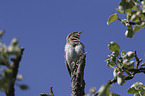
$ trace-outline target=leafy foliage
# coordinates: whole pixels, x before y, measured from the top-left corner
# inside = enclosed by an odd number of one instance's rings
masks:
[[[132,94],[134,94],[134,96],[145,96],[145,84],[144,86],[141,82],[137,82],[133,84],[127,91],[127,93]]]
[[[113,41],[109,42],[108,47],[109,50],[113,52],[109,55],[108,56],[109,58],[105,61],[107,62],[107,66],[114,69],[113,73],[114,79],[113,79],[109,81],[104,85],[103,84],[97,92],[95,92],[95,87],[93,87],[90,89],[90,94],[89,94],[85,95],[87,96],[91,96],[90,95],[91,94],[93,94],[92,96],[97,96],[99,93],[99,96],[121,96],[119,95],[109,91],[109,89],[111,86],[111,84],[116,82],[120,85],[123,85],[125,82],[125,80],[129,80],[133,78],[136,73],[143,72],[145,73],[145,67],[141,67],[144,66],[145,66],[145,63],[142,63],[140,66],[141,59],[138,59],[137,55],[136,54],[136,50],[135,52],[131,51],[125,52],[124,49],[121,53],[120,51],[120,47],[116,42]],[[131,94],[136,94],[133,96],[144,96],[145,92],[145,86],[141,83],[136,83],[134,84],[129,88],[127,92]]]
[[[102,85],[96,94],[95,90],[96,91],[95,89],[97,88],[93,87],[89,89],[94,91],[92,92],[91,90],[90,93],[85,95],[86,96],[91,96],[91,94],[94,94],[92,96],[97,96],[99,93],[99,96],[121,96],[117,94],[110,91],[109,89],[111,86],[107,84],[103,85]]]
[[[14,38],[14,40],[13,38],[9,46],[6,46],[2,41],[2,37],[4,33],[4,32],[2,29],[0,32],[0,91],[7,91],[10,87],[10,81],[12,81],[11,79],[13,74],[11,73],[13,73],[12,70],[12,62],[10,60],[11,57],[15,56],[19,56],[21,52],[21,49],[18,44],[18,39]],[[29,89],[28,88],[28,86],[23,84],[18,84],[17,82],[16,86],[17,85],[23,90]],[[14,78],[20,81],[23,80],[23,76],[22,75],[18,75],[17,78]]]
[[[115,13],[113,14],[111,14],[113,15],[109,17],[107,24],[108,25],[112,22],[118,19],[118,15]]]
[[[126,52],[123,50],[123,51],[119,53],[120,52],[116,49],[117,50],[110,50],[113,52],[109,55],[107,56],[110,57],[106,60],[107,64],[107,66],[112,68],[114,69],[113,74],[114,78],[118,79],[117,80],[117,82],[119,85],[123,85],[125,82],[124,77],[127,76],[133,76],[133,73],[128,71],[130,70],[128,69],[134,69],[135,65],[135,63],[133,63],[138,61],[134,60],[136,59],[135,54],[136,56],[135,52],[130,51]],[[109,49],[113,49],[114,47],[115,46],[110,46],[111,43],[108,44]],[[116,44],[120,50],[120,48],[119,45],[115,42],[113,43]],[[138,66],[139,65],[136,65],[136,69]],[[134,57],[135,59],[133,60]],[[126,74],[128,75],[125,75]]]
[[[107,56],[110,57],[106,60],[107,64],[107,66],[114,69],[113,73],[114,79],[110,80],[104,85],[103,84],[97,92],[96,93],[94,87],[89,90],[93,90],[89,92],[91,93],[86,95],[86,96],[90,96],[90,94],[92,94],[94,94],[91,96],[98,96],[96,95],[103,96],[120,96],[120,95],[110,92],[109,89],[111,84],[116,82],[120,85],[123,85],[125,82],[125,80],[129,80],[133,78],[134,77],[136,73],[140,73],[141,72],[145,73],[145,63],[140,64],[140,63],[142,60],[137,57],[136,52],[137,51],[129,51],[127,52],[123,50],[124,51],[120,52],[120,47],[116,42],[112,41],[108,43],[108,49],[113,52]],[[122,24],[126,26],[127,28],[125,32],[125,36],[128,38],[133,38],[134,34],[140,30],[140,29],[145,27],[145,1],[143,0],[120,0],[118,8],[116,8],[116,11],[120,14],[115,13],[110,16],[108,20],[107,25],[108,25],[114,21],[119,20]],[[145,85],[144,85],[140,82],[135,82],[127,91],[127,93],[132,94],[134,94],[134,96],[145,96]],[[121,19],[118,17],[121,15],[122,15],[126,18]]]
[[[108,25],[112,22],[116,20],[119,20],[123,25],[127,26],[127,29],[125,33],[125,36],[129,38],[133,38],[134,34],[140,30],[140,29],[145,27],[145,1],[141,0],[140,1],[138,0],[121,0],[119,4],[118,8],[116,8],[116,11],[120,14],[118,15],[119,14],[115,13],[111,16],[109,18],[107,23]],[[123,15],[126,18],[121,19],[120,17],[119,19],[119,15]]]

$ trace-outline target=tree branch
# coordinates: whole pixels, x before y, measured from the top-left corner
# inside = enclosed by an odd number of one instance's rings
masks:
[[[49,90],[50,90],[50,95],[53,96],[54,96],[53,91],[51,86]]]
[[[10,77],[9,78],[9,87],[7,91],[5,92],[6,94],[6,96],[15,96],[15,91],[14,87],[17,75],[18,72],[19,64],[21,60],[24,49],[25,48],[21,48],[21,54],[18,56],[16,56],[10,60],[13,62],[11,67],[12,71],[12,73]]]
[[[134,52],[135,54],[136,63],[136,67],[137,69],[139,65],[142,60],[141,58],[140,60],[137,56],[136,51]]]
[[[123,69],[130,71],[128,72],[132,72],[134,76],[136,73],[141,73],[142,71],[145,75],[145,67],[141,67],[139,68],[135,68],[131,69],[125,68]]]
[[[49,88],[50,94],[44,94],[42,93],[39,95],[44,96],[54,96],[52,89],[52,87]]]
[[[125,76],[124,78],[125,80],[129,80],[133,78],[136,73],[141,73],[142,71],[145,75],[145,67],[140,67],[142,68],[136,68],[134,69],[135,68],[131,69],[124,68],[127,70],[134,73],[133,74],[132,76]],[[117,79],[116,78],[112,78],[114,79],[110,80],[105,84],[110,84],[118,82],[117,81]]]
[[[132,74],[130,75],[124,76],[124,80],[129,80],[133,78],[134,78],[135,74],[140,73],[142,73],[142,71],[145,75],[145,67],[142,67],[138,68],[139,64],[141,63],[142,59],[139,59],[137,56],[136,51],[134,52],[135,54],[135,56],[134,56],[136,60],[136,68],[129,69],[124,67],[121,68],[125,71],[126,70],[130,72]],[[117,82],[117,78],[112,78],[114,79],[110,80],[106,83],[106,85],[110,85]],[[99,93],[100,92],[96,92],[93,96],[97,96]]]
[[[84,96],[85,95],[84,91],[85,87],[84,74],[85,63],[85,59],[87,52],[82,54],[81,53],[79,60],[75,63],[77,64],[73,63],[72,65],[72,69],[73,71],[71,73],[71,96]]]
[[[141,68],[137,68],[129,69],[125,68],[125,70],[127,70],[133,73],[131,76],[127,75],[129,76],[124,76],[124,80],[127,80],[125,81],[130,80],[133,78],[134,78],[135,74],[143,72],[145,75],[145,67],[139,67]],[[108,81],[108,82],[105,84],[110,85],[117,82],[117,78],[113,78],[113,79]],[[96,92],[93,96],[97,96],[99,93],[100,92]]]

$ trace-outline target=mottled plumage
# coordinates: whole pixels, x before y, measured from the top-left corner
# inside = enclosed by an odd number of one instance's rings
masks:
[[[71,65],[72,63],[76,63],[76,62],[79,58],[81,53],[84,53],[84,45],[80,42],[79,37],[80,39],[80,34],[83,32],[73,32],[69,34],[66,39],[65,52],[65,62],[69,73],[71,76]]]

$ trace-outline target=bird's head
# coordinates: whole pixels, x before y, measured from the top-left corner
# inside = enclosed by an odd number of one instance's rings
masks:
[[[80,43],[80,39],[79,41],[80,38],[80,34],[84,31],[79,32],[75,31],[71,33],[67,36],[66,40],[68,44],[69,43],[76,44]]]

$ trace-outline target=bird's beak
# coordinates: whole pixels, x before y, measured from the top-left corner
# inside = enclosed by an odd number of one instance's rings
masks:
[[[84,31],[80,31],[79,34],[80,34]]]

